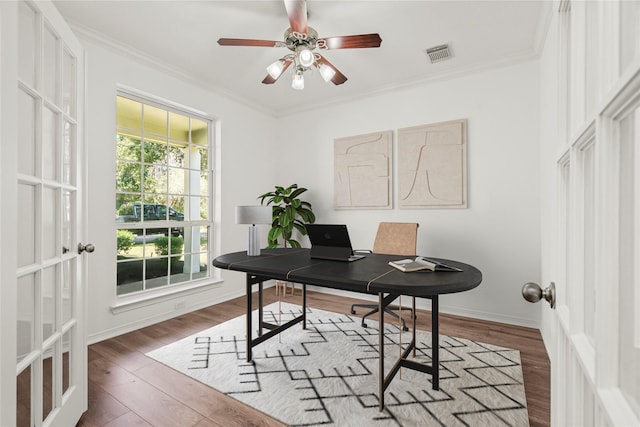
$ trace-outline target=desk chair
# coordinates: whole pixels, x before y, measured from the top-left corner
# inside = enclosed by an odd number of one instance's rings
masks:
[[[380,222],[374,242],[373,250],[368,252],[414,257],[416,256],[417,238],[418,223]],[[356,314],[355,308],[358,307],[371,309],[362,318],[362,326],[367,327],[365,320],[367,317],[379,311],[377,304],[353,304],[351,307],[351,314]],[[392,316],[401,320],[404,332],[408,330],[404,320],[396,312],[401,307],[394,305],[386,306],[384,311]],[[415,315],[410,308],[401,308],[411,312],[411,316]]]

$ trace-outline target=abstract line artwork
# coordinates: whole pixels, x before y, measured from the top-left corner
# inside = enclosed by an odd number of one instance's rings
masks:
[[[334,205],[336,209],[392,209],[391,184],[392,130],[363,135],[334,139]]]
[[[401,209],[424,208],[467,208],[466,144],[466,121],[464,119],[400,129],[398,131],[398,205]]]

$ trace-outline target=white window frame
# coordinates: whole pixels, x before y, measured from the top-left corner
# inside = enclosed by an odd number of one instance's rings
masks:
[[[208,202],[208,219],[196,221],[190,220],[178,223],[172,222],[161,222],[145,225],[150,228],[159,228],[181,226],[208,227],[207,276],[202,278],[163,286],[120,295],[117,295],[117,284],[114,283],[114,294],[116,294],[116,302],[111,307],[111,312],[115,314],[172,299],[178,295],[183,296],[202,291],[203,287],[219,286],[219,279],[210,266],[217,246],[214,241],[215,219],[215,210],[214,201],[217,197],[214,192],[217,187],[214,181],[216,174],[214,168],[216,164],[216,139],[218,135],[218,124],[215,118],[201,111],[155,96],[127,87],[118,87],[113,100],[120,96],[171,112],[188,116],[208,123],[208,164],[207,168]],[[114,238],[118,229],[128,228],[121,223],[113,222]],[[145,228],[144,224],[130,225],[129,228]],[[113,198],[115,202],[117,190],[114,182]]]

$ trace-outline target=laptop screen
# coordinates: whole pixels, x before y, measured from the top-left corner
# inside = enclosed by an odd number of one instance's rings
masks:
[[[352,247],[346,225],[340,224],[306,224],[305,226],[312,246],[311,251],[311,258],[343,260],[348,261],[353,254]]]

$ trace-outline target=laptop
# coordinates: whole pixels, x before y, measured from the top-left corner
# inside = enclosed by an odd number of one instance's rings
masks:
[[[346,225],[322,224],[306,224],[305,226],[312,246],[310,252],[311,258],[344,261],[349,262],[364,258],[364,255],[355,255],[352,248]]]

